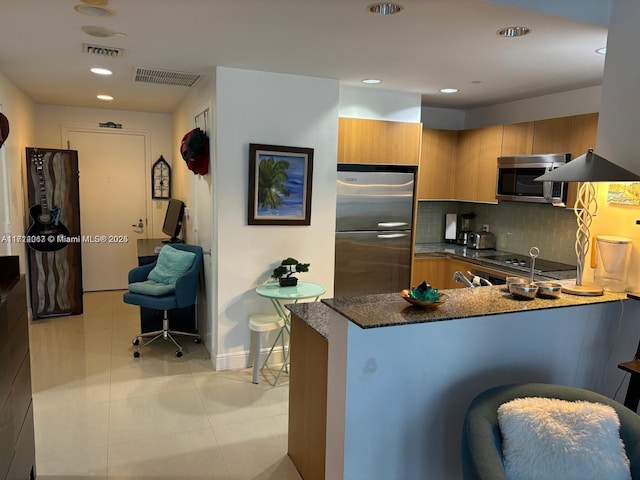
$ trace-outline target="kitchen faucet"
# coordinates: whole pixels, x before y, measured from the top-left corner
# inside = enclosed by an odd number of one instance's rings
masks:
[[[472,276],[472,280],[469,280],[461,271],[456,271],[453,275],[453,282],[461,283],[468,287],[473,288],[484,285],[489,286],[494,285],[490,281],[477,275],[475,275],[470,272],[467,273]]]
[[[461,283],[468,287],[473,288],[476,286],[461,272],[459,271],[455,271],[453,275],[453,281],[459,283]]]

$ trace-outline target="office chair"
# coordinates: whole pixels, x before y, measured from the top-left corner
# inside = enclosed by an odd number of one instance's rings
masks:
[[[538,397],[571,401],[582,401],[603,404],[612,407],[618,416],[620,423],[619,435],[624,444],[624,450],[630,462],[632,480],[640,480],[640,416],[618,402],[598,393],[574,387],[539,383],[526,383],[499,386],[486,390],[474,398],[466,412],[462,434],[461,453],[463,476],[464,480],[506,480],[506,476],[502,446],[502,435],[498,419],[498,408],[503,404],[519,398]]]
[[[131,270],[128,275],[129,289],[123,296],[123,302],[142,307],[163,311],[162,329],[140,334],[133,339],[131,343],[135,346],[134,355],[135,359],[140,356],[140,350],[160,338],[171,341],[177,348],[175,355],[180,358],[184,352],[182,348],[172,335],[181,335],[193,337],[196,344],[200,342],[200,334],[171,330],[169,326],[168,311],[179,308],[189,307],[196,304],[200,266],[202,262],[202,248],[198,246],[182,244],[171,244],[163,247],[158,256],[156,262],[138,267]],[[152,337],[142,344],[141,339]]]

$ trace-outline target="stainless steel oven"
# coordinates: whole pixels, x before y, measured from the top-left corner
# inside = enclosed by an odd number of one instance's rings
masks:
[[[571,159],[571,153],[557,153],[555,154],[523,155],[503,156],[498,158],[496,196],[497,200],[502,200],[537,203],[565,204],[567,195],[567,182],[537,182],[536,178],[563,165]]]

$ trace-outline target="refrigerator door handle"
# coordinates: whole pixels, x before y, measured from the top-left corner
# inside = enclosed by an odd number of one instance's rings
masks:
[[[409,225],[408,223],[404,222],[380,222],[379,224],[378,222],[378,227],[383,228],[391,228],[408,227]]]
[[[410,235],[403,233],[395,233],[393,234],[379,234],[378,233],[377,238],[383,239],[387,239],[402,238],[407,237]]]

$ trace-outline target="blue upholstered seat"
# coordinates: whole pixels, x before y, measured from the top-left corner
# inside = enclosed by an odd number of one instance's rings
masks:
[[[187,307],[196,304],[198,282],[203,253],[201,247],[193,245],[181,244],[171,244],[162,248],[171,248],[183,252],[190,252],[195,255],[189,268],[178,279],[172,278],[164,269],[164,275],[156,276],[155,280],[171,282],[175,279],[175,292],[164,295],[149,295],[128,291],[123,296],[123,302],[142,307],[164,311],[163,330],[138,335],[132,342],[136,347],[134,353],[135,358],[140,355],[140,349],[161,337],[172,341],[178,348],[175,355],[182,356],[182,348],[173,338],[171,334],[189,335],[195,337],[199,341],[199,335],[187,332],[171,331],[169,327],[167,312],[174,309]],[[128,273],[128,284],[148,281],[151,272],[156,268],[156,262],[135,268]],[[140,345],[140,340],[145,337],[153,337],[142,345]],[[173,255],[164,255],[162,250],[159,256],[170,258]],[[181,257],[180,261],[184,260],[183,256],[175,255],[175,257]]]

